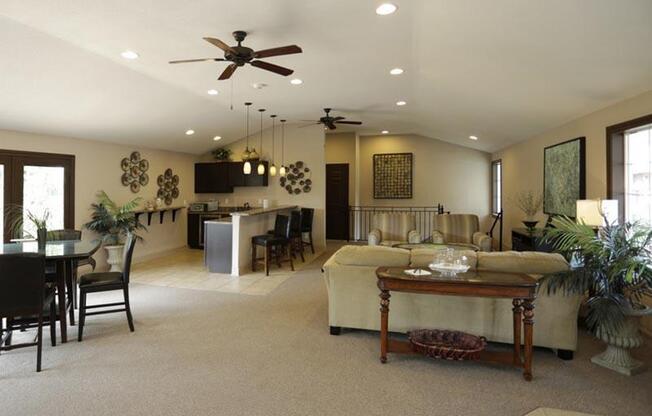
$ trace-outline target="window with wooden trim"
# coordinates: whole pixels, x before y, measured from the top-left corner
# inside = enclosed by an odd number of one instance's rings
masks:
[[[492,214],[497,215],[502,211],[502,160],[496,160],[492,162]]]

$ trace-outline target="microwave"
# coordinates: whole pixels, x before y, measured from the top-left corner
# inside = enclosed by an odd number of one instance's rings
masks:
[[[201,202],[191,203],[189,207],[189,211],[192,212],[199,212],[214,211],[218,210],[219,206],[218,201],[210,201],[208,202]]]

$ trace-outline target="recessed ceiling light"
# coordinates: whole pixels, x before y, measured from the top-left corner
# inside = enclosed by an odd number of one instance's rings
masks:
[[[404,106],[408,103],[405,101],[397,101],[396,104],[398,106]]]
[[[403,69],[399,68],[394,68],[390,70],[390,74],[393,75],[399,75],[403,73],[404,71]]]
[[[252,87],[256,89],[262,89],[268,86],[267,85],[266,83],[255,83],[251,85],[253,86]]]
[[[397,6],[391,3],[384,3],[379,6],[378,6],[376,10],[376,14],[381,15],[388,15],[393,13],[397,10]]]
[[[121,56],[126,59],[133,60],[138,58],[139,57],[138,53],[135,52],[130,50],[126,50],[122,52],[121,51]]]
[[[479,137],[472,135],[468,137],[470,138],[468,139],[474,140],[478,140],[478,138]]]
[[[384,130],[380,132],[383,134],[387,134],[390,132],[388,130]]]
[[[188,135],[192,135],[196,132],[194,130],[190,129],[186,131],[185,134]]]
[[[218,95],[218,91],[214,89],[210,89],[206,92],[210,95]]]
[[[291,84],[296,85],[300,85],[304,82],[300,79],[296,78],[290,81]]]
[[[221,136],[214,136],[213,139],[215,141],[217,141],[221,139]]]

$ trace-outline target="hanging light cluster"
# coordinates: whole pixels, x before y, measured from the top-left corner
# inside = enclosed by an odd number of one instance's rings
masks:
[[[252,174],[252,162],[258,162],[256,169],[258,175],[266,175],[266,168],[262,159],[263,153],[263,114],[267,109],[259,109],[260,117],[260,154],[256,151],[255,147],[249,148],[249,114],[251,102],[244,103],[246,110],[246,124],[245,128],[246,140],[246,147],[241,157],[244,162],[243,167],[243,173],[247,175]],[[281,120],[281,163],[278,169],[275,163],[275,120],[278,115],[270,115],[272,122],[272,144],[271,161],[269,169],[269,175],[273,177],[277,175],[277,173],[281,176],[285,176],[288,170],[283,163],[284,157],[285,123],[287,120]]]

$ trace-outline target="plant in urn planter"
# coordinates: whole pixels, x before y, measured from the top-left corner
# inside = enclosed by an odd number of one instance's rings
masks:
[[[531,191],[521,191],[516,196],[513,201],[518,208],[525,214],[526,218],[522,222],[531,233],[538,222],[535,218],[535,216],[541,208],[543,203],[543,195],[536,195]]]
[[[606,225],[597,230],[583,222],[578,223],[567,217],[553,219],[553,227],[546,230],[546,239],[559,251],[573,257],[577,265],[568,271],[545,276],[542,280],[547,283],[548,292],[553,293],[561,291],[566,294],[587,295],[586,305],[588,309],[587,324],[596,337],[608,344],[605,351],[590,360],[595,363],[626,375],[632,375],[643,370],[643,364],[630,356],[629,349],[639,347],[644,343],[640,330],[640,317],[652,314],[652,309],[643,304],[642,300],[644,296],[652,294],[652,253],[649,248],[652,243],[652,229],[638,223],[610,224],[604,216]]]
[[[129,232],[135,234],[139,230],[146,230],[146,227],[138,222],[133,212],[140,202],[141,198],[136,198],[119,207],[114,201],[113,202],[104,191],[100,191],[97,195],[97,202],[90,205],[92,212],[90,221],[84,225],[86,228],[99,234],[108,256],[107,261],[111,267],[109,271],[121,271],[123,245],[122,243]],[[143,238],[137,235],[138,240]]]

